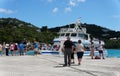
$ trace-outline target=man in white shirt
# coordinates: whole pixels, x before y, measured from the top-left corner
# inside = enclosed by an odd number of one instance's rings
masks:
[[[103,57],[101,58],[106,59],[104,58],[103,49],[103,44],[102,46],[101,41],[99,41],[99,44],[98,49],[100,58]]]

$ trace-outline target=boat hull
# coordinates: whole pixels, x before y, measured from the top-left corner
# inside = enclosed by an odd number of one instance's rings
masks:
[[[59,54],[63,55],[64,54],[58,51],[55,51],[51,50],[53,51],[49,50],[41,50],[40,53],[43,54]],[[85,51],[84,54],[86,56],[90,56],[90,51]],[[99,56],[99,51],[94,51],[95,56]],[[107,51],[106,49],[104,52],[104,56],[107,57],[108,56]]]

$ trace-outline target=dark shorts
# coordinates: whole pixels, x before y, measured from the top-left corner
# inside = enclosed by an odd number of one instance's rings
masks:
[[[99,50],[99,53],[103,53],[103,50]]]
[[[71,57],[71,59],[74,59],[74,52],[72,52]]]
[[[77,52],[77,56],[78,58],[82,58],[84,53],[85,52]]]

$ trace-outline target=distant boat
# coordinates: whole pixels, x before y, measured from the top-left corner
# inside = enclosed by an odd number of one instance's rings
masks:
[[[53,42],[54,44],[52,45],[57,47],[54,47],[55,49],[51,51],[52,50],[46,50],[46,54],[48,51],[49,53],[52,52],[50,53],[55,52],[53,53],[58,52],[60,54],[62,54],[62,50],[61,52],[63,45],[64,41],[66,40],[66,36],[69,36],[72,42],[76,45],[78,42],[78,40],[81,40],[83,44],[87,50],[88,51],[85,51],[84,55],[90,55],[90,51],[91,41],[90,43],[91,39],[90,34],[87,33],[86,30],[87,32],[86,28],[81,26],[80,19],[78,19],[74,26],[75,27],[70,28],[72,27],[66,28],[61,28],[58,34],[59,34],[59,37],[55,38],[54,38]],[[94,42],[95,48],[97,48],[99,44],[99,40],[94,38],[93,39],[92,41]],[[102,43],[101,41],[102,45],[106,44],[102,41]],[[40,51],[44,53],[45,53],[45,50]],[[98,53],[98,51],[95,51],[95,53]]]

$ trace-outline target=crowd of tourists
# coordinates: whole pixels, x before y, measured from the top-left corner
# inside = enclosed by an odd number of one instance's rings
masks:
[[[21,41],[20,43],[16,43],[10,42],[11,43],[4,42],[0,44],[0,55],[3,56],[17,56],[17,55],[21,56],[26,55],[28,51],[34,51],[34,52],[33,56],[34,55],[40,54],[40,50],[44,50],[48,49],[48,50],[52,49],[52,48],[51,44],[42,43],[35,40],[33,42],[29,42],[26,40]]]
[[[32,50],[33,52],[34,50],[34,54],[32,55],[36,55],[40,54],[40,50],[56,50],[56,52],[59,48],[59,46],[55,45],[57,46],[52,46],[51,44],[47,44],[39,42],[34,39],[34,41],[33,42],[29,42],[26,40],[21,41],[23,42],[18,43],[14,43],[12,42],[8,43],[2,42],[4,43],[0,44],[0,55],[3,56],[14,56],[18,55],[21,56],[26,55],[27,52]],[[62,52],[64,53],[64,63],[66,63],[62,66],[67,66],[67,65],[71,66],[70,65],[75,63],[74,60],[74,53],[76,52],[78,60],[78,65],[82,64],[81,63],[84,52],[86,50],[84,46],[85,45],[83,45],[81,40],[78,40],[78,44],[76,46],[70,39],[70,37],[67,37],[67,39],[63,44]],[[101,56],[104,60],[103,49],[103,47],[100,41],[99,40],[99,45],[97,49],[98,49],[99,53],[99,58],[101,58]],[[90,56],[91,54],[91,59],[92,59],[96,58],[94,56],[94,49],[95,51],[94,46],[94,42],[91,41],[91,50],[90,48],[91,53]]]

